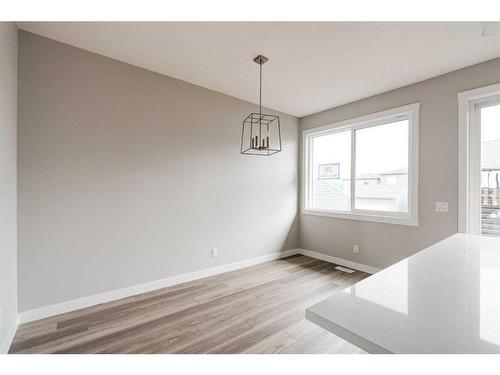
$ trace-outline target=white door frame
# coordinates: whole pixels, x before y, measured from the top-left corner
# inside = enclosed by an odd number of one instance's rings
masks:
[[[480,142],[481,138],[479,122],[479,114],[478,107],[493,100],[497,100],[500,93],[500,83],[495,84],[459,93],[458,94],[458,232],[463,233],[480,234],[480,199],[481,179]]]

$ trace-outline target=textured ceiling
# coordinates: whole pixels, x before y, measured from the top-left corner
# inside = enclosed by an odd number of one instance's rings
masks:
[[[258,102],[258,66],[251,60],[260,53],[271,59],[264,67],[263,105],[300,117],[367,97],[500,56],[500,35],[481,37],[482,26],[481,22],[359,22],[353,23],[331,22],[229,22],[120,22],[19,22],[19,28],[81,48],[249,101]]]

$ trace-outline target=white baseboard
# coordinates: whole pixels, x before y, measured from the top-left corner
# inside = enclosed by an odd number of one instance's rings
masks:
[[[15,335],[19,323],[18,318],[16,322],[15,322],[16,323],[11,325],[7,331],[7,333],[0,343],[0,354],[7,354],[9,350]]]
[[[94,295],[43,307],[19,313],[19,323],[25,323],[68,312],[100,304],[167,287],[239,269],[293,255],[300,254],[350,268],[373,274],[381,270],[373,267],[316,252],[303,249],[293,249],[285,251],[249,259],[206,269],[163,279]]]
[[[347,260],[333,256],[320,253],[308,250],[302,249],[297,249],[297,253],[307,256],[325,261],[331,263],[351,268],[357,270],[372,274],[379,272],[381,269],[374,267],[355,262]]]
[[[297,254],[299,249],[289,250],[253,258],[237,262],[214,267],[146,283],[81,298],[43,307],[19,313],[19,322],[24,323],[84,308],[103,303],[108,302],[155,290],[223,273],[278,259]]]

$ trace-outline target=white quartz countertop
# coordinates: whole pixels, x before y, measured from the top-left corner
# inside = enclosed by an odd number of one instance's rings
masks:
[[[500,353],[500,238],[494,238],[460,234],[455,234],[404,260],[399,262],[313,306],[306,310],[306,317],[326,329],[365,350],[372,353]]]

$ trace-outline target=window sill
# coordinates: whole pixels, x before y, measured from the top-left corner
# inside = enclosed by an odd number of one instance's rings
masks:
[[[364,214],[358,213],[345,213],[330,211],[314,210],[306,209],[302,209],[301,213],[304,215],[319,216],[352,220],[382,223],[400,225],[419,227],[418,219],[413,218],[395,217],[391,216],[371,215]]]

